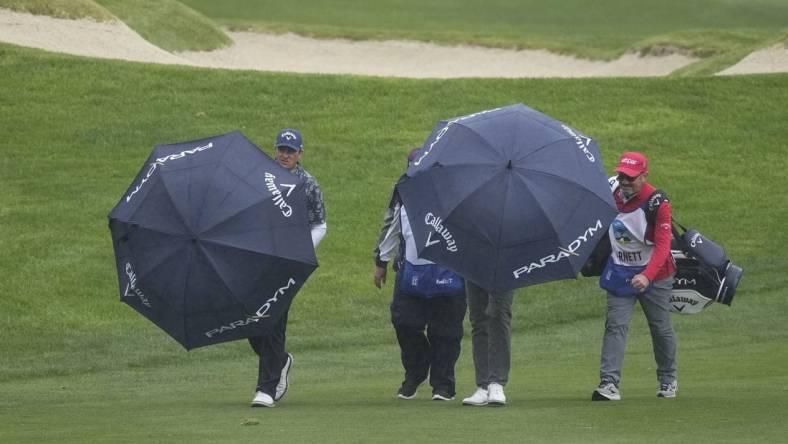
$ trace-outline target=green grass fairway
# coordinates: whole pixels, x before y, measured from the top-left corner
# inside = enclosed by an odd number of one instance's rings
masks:
[[[788,436],[785,414],[788,409],[788,251],[788,193],[788,126],[788,75],[654,79],[510,80],[414,80],[210,70],[85,59],[0,44],[0,333],[0,443],[50,442],[460,442],[781,442]],[[646,323],[638,311],[632,325],[620,403],[590,403],[590,394],[597,381],[605,298],[592,279],[569,280],[520,290],[515,301],[512,371],[506,408],[462,408],[458,400],[445,404],[427,401],[425,388],[412,403],[393,398],[401,378],[398,350],[388,316],[391,282],[383,292],[373,287],[371,253],[391,185],[402,171],[405,153],[425,139],[436,120],[520,101],[597,137],[609,170],[623,149],[642,149],[651,159],[652,181],[670,194],[677,219],[724,245],[730,257],[745,270],[733,307],[716,306],[696,317],[673,317],[679,340],[679,398],[656,400],[654,366]],[[274,409],[248,408],[256,380],[256,360],[248,345],[240,341],[188,352],[119,300],[107,216],[156,144],[198,138],[238,129],[269,152],[276,130],[288,125],[301,129],[305,139],[304,166],[318,177],[326,199],[329,232],[318,250],[320,266],[297,296],[290,314],[288,345],[296,360],[288,397]],[[469,395],[474,387],[467,337],[457,374],[459,397]]]
[[[653,46],[685,48],[703,56],[726,51],[746,42],[751,45],[775,35],[788,26],[788,3],[782,0],[665,0],[659,1],[591,0],[467,0],[460,2],[449,0],[377,0],[373,2],[356,2],[344,0],[294,0],[286,2],[271,0],[180,0],[208,16],[234,26],[257,27],[280,32],[288,31],[325,37],[342,37],[364,39],[410,39],[448,43],[474,43],[494,46],[543,48],[595,58],[612,58],[629,49],[641,49]]]

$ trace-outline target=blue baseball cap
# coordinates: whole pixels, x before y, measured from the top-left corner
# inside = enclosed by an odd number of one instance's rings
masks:
[[[303,149],[303,142],[301,134],[298,130],[287,128],[285,128],[278,133],[276,140],[275,147],[277,148],[283,146],[292,148],[299,151]]]

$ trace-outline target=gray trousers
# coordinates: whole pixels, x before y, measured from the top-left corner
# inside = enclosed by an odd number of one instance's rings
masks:
[[[600,374],[600,380],[612,382],[618,385],[621,379],[621,370],[623,362],[629,325],[636,300],[639,301],[647,319],[651,334],[653,350],[657,367],[656,373],[659,383],[669,383],[676,380],[677,366],[676,360],[677,348],[676,336],[670,321],[669,300],[673,281],[673,277],[653,282],[653,288],[645,293],[641,293],[635,297],[622,297],[607,293],[607,314],[601,355]]]
[[[469,310],[469,318],[472,332],[472,346],[476,385],[483,388],[494,382],[502,385],[506,385],[510,368],[511,346],[511,328],[513,291],[497,292],[489,292],[466,280],[466,292]]]

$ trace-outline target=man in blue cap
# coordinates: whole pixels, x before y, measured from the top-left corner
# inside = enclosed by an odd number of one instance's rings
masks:
[[[259,373],[255,396],[252,402],[252,407],[272,407],[287,393],[289,373],[293,362],[293,356],[286,352],[285,346],[288,312],[284,312],[271,334],[249,338],[250,345],[259,356]],[[307,210],[313,244],[316,249],[327,229],[323,197],[317,180],[301,166],[300,161],[303,154],[303,141],[300,131],[286,127],[278,133],[275,144],[275,160],[300,178],[304,179],[307,199]]]

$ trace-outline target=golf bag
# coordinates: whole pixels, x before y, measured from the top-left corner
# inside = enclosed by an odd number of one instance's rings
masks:
[[[738,267],[728,259],[722,247],[712,241],[694,229],[687,229],[681,225],[674,222],[673,230],[674,234],[671,253],[676,264],[676,273],[670,299],[671,311],[675,313],[686,314],[697,314],[714,302],[720,303],[730,306],[743,272],[742,268]],[[676,224],[680,227],[683,232],[679,234]]]

